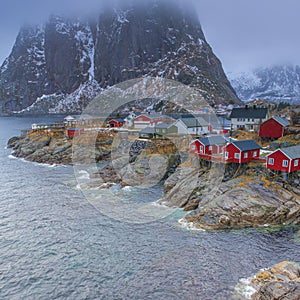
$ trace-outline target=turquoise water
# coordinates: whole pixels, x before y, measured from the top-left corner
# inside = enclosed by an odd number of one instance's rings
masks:
[[[129,224],[113,220],[102,214],[86,201],[82,193],[77,189],[72,167],[49,167],[8,158],[10,150],[5,149],[6,142],[11,136],[19,134],[21,129],[28,128],[31,123],[48,122],[48,118],[33,119],[27,118],[0,118],[0,299],[231,299],[234,287],[242,277],[249,277],[260,269],[284,260],[300,261],[299,253],[300,245],[293,239],[297,228],[289,228],[273,232],[262,232],[254,230],[207,232],[191,232],[180,227],[177,220],[180,216],[179,212],[164,219],[146,224]],[[142,202],[145,195],[140,195]]]

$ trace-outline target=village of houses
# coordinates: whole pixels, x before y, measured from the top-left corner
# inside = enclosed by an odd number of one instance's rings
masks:
[[[243,165],[255,162],[266,167],[271,172],[280,176],[285,180],[298,174],[300,167],[300,144],[294,139],[294,144],[288,143],[276,144],[275,141],[293,133],[295,137],[300,135],[299,113],[296,109],[291,110],[296,114],[296,118],[288,113],[275,115],[271,114],[270,105],[263,102],[256,101],[252,103],[237,107],[231,107],[219,105],[213,114],[209,113],[195,114],[163,114],[151,111],[132,111],[124,115],[120,114],[104,119],[87,116],[66,116],[63,122],[52,124],[32,124],[31,132],[36,131],[63,130],[68,140],[92,130],[109,131],[113,130],[121,135],[133,133],[137,133],[140,140],[171,139],[175,136],[189,135],[191,139],[189,147],[189,155],[207,163],[215,162],[229,164]],[[273,148],[269,147],[272,142]]]

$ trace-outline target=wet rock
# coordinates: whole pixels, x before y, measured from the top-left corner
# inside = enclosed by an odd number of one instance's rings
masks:
[[[300,224],[300,198],[292,191],[290,191],[275,183],[269,186],[254,176],[240,177],[224,182],[219,180],[221,174],[216,173],[211,175],[212,170],[207,170],[188,167],[180,168],[165,181],[165,196],[159,201],[166,205],[180,207],[187,211],[194,210],[189,214],[185,218],[187,222],[192,222],[196,227],[208,230],[253,227],[261,227],[267,225],[296,224]]]
[[[254,276],[250,283],[250,285],[257,291],[253,294],[251,299],[256,300],[269,300],[273,299],[288,300],[300,300],[300,267],[296,264],[288,261],[284,261],[266,270],[261,271]]]

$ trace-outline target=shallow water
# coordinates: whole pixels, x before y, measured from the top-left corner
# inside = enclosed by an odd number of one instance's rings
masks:
[[[146,224],[130,224],[116,221],[102,214],[86,201],[84,195],[77,189],[73,169],[69,167],[49,167],[8,158],[10,150],[5,149],[6,143],[11,136],[19,134],[21,129],[28,128],[31,123],[45,122],[47,118],[34,119],[27,118],[0,118],[0,299],[232,299],[234,287],[240,279],[251,276],[260,269],[284,260],[300,261],[299,253],[300,245],[293,237],[298,228],[288,228],[273,232],[252,230],[208,232],[198,231],[189,231],[181,227],[177,220],[183,216],[178,212],[164,219]]]

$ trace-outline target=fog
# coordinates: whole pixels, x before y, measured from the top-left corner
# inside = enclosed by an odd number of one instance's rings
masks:
[[[300,26],[300,19],[298,15],[300,4],[298,0],[197,0],[191,1],[199,14],[200,21],[207,40],[222,63],[226,72],[246,71],[255,67],[283,63],[300,64],[300,40],[298,36],[298,30]],[[51,13],[62,13],[66,15],[88,15],[100,12],[106,2],[98,0],[0,0],[0,63],[9,55],[21,24],[30,23],[44,22]],[[117,1],[109,1],[110,4]]]

